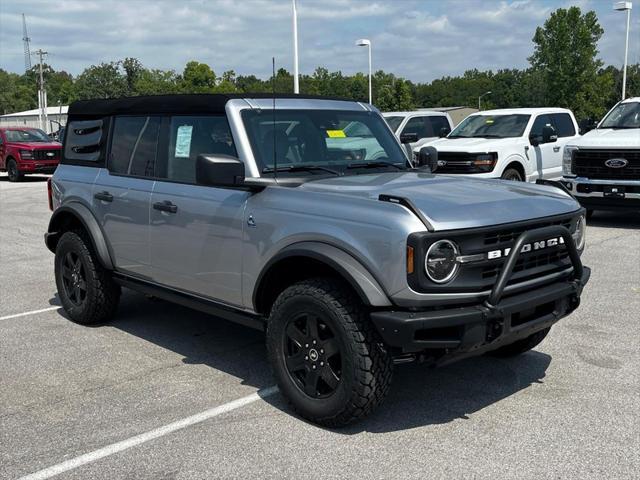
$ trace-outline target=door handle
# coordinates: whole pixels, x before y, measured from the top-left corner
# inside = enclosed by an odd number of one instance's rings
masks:
[[[95,199],[107,202],[112,202],[114,198],[113,195],[106,191],[105,191],[94,194]]]
[[[169,201],[165,201],[163,202],[157,202],[153,204],[153,208],[160,211],[171,213],[176,213],[178,209],[178,207],[174,204]]]
[[[561,147],[559,146],[554,146],[553,149],[554,152],[559,152]]]

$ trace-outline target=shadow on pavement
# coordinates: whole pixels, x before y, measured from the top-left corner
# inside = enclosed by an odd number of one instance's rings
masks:
[[[44,182],[49,178],[49,176],[39,175],[25,175],[19,180],[21,181],[14,183],[17,185],[21,183],[25,183]],[[5,182],[9,183],[9,179],[7,175],[0,175],[0,182]]]
[[[365,431],[377,433],[403,430],[421,426],[446,423],[458,419],[466,419],[470,415],[542,380],[551,360],[549,355],[534,351],[512,359],[501,359],[486,357],[470,359],[439,369],[431,369],[421,364],[397,365],[389,397],[372,416],[357,424],[334,431],[348,435]],[[219,319],[215,317],[157,299],[148,299],[139,294],[125,291],[116,318],[110,326],[182,355],[185,364],[202,364],[241,379],[242,383],[260,389],[275,384],[267,360],[263,333]],[[264,399],[270,404],[288,414],[294,414],[280,394]],[[50,303],[57,304],[59,299],[55,298]]]
[[[596,210],[591,218],[587,222],[587,227],[602,227],[611,228],[634,229],[640,229],[640,210],[636,211],[632,210],[620,211],[600,211]]]

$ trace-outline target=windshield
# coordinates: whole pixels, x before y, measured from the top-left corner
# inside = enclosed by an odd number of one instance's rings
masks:
[[[373,168],[387,170],[403,169],[407,167],[407,159],[396,139],[389,131],[381,117],[377,113],[369,112],[321,110],[276,110],[275,119],[272,110],[244,110],[242,116],[258,167],[265,174],[273,174],[274,163],[277,163],[278,174],[282,172],[309,175],[321,175],[332,174],[337,175],[362,173]]]
[[[628,103],[620,103],[612,110],[602,122],[602,124],[597,128],[627,129],[640,128],[640,102],[630,102]]]
[[[383,117],[393,132],[396,132],[404,117],[400,116],[385,116]]]
[[[38,129],[27,129],[23,130],[6,130],[5,133],[8,142],[51,142],[51,140],[42,130]]]
[[[515,114],[510,115],[471,115],[461,122],[451,133],[447,138],[509,138],[522,136],[531,115]]]

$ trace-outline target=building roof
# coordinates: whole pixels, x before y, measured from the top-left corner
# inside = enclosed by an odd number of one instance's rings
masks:
[[[182,94],[158,95],[77,101],[71,104],[69,111],[69,115],[94,116],[104,116],[124,114],[183,114],[224,113],[226,103],[232,99],[269,99],[274,98],[274,94],[246,94]],[[276,94],[275,99],[306,99],[333,100],[355,102],[354,100],[306,95]]]
[[[537,107],[535,108],[516,108],[504,109],[484,110],[476,112],[476,114],[491,115],[498,115],[521,114],[530,115],[534,114],[547,113],[572,113],[569,109],[554,107]]]
[[[27,111],[11,113],[9,114],[1,115],[0,118],[6,118],[28,116],[40,116],[40,109],[27,110]],[[62,106],[51,106],[47,108],[47,115],[54,115],[62,113],[63,114],[67,114],[69,106],[64,105]]]

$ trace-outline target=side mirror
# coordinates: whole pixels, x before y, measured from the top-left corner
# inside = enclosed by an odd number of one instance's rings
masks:
[[[414,143],[418,141],[419,140],[418,135],[417,133],[402,133],[400,136],[400,142],[403,144]]]
[[[542,143],[545,143],[556,142],[558,138],[555,128],[551,126],[547,125],[543,127],[542,134]]]
[[[448,127],[442,127],[439,132],[439,137],[442,138],[446,137],[451,131],[452,130]]]
[[[579,127],[579,133],[582,135],[596,128],[599,122],[598,120],[595,120],[591,118],[585,118],[580,121],[578,125]]]
[[[225,155],[214,155],[200,154],[196,160],[196,181],[197,185],[224,187],[238,187],[244,185],[245,175],[245,170],[244,163],[237,158]]]
[[[438,161],[438,153],[435,147],[431,146],[425,146],[420,149],[418,156],[416,168],[423,168],[428,167],[432,173],[437,169]]]

